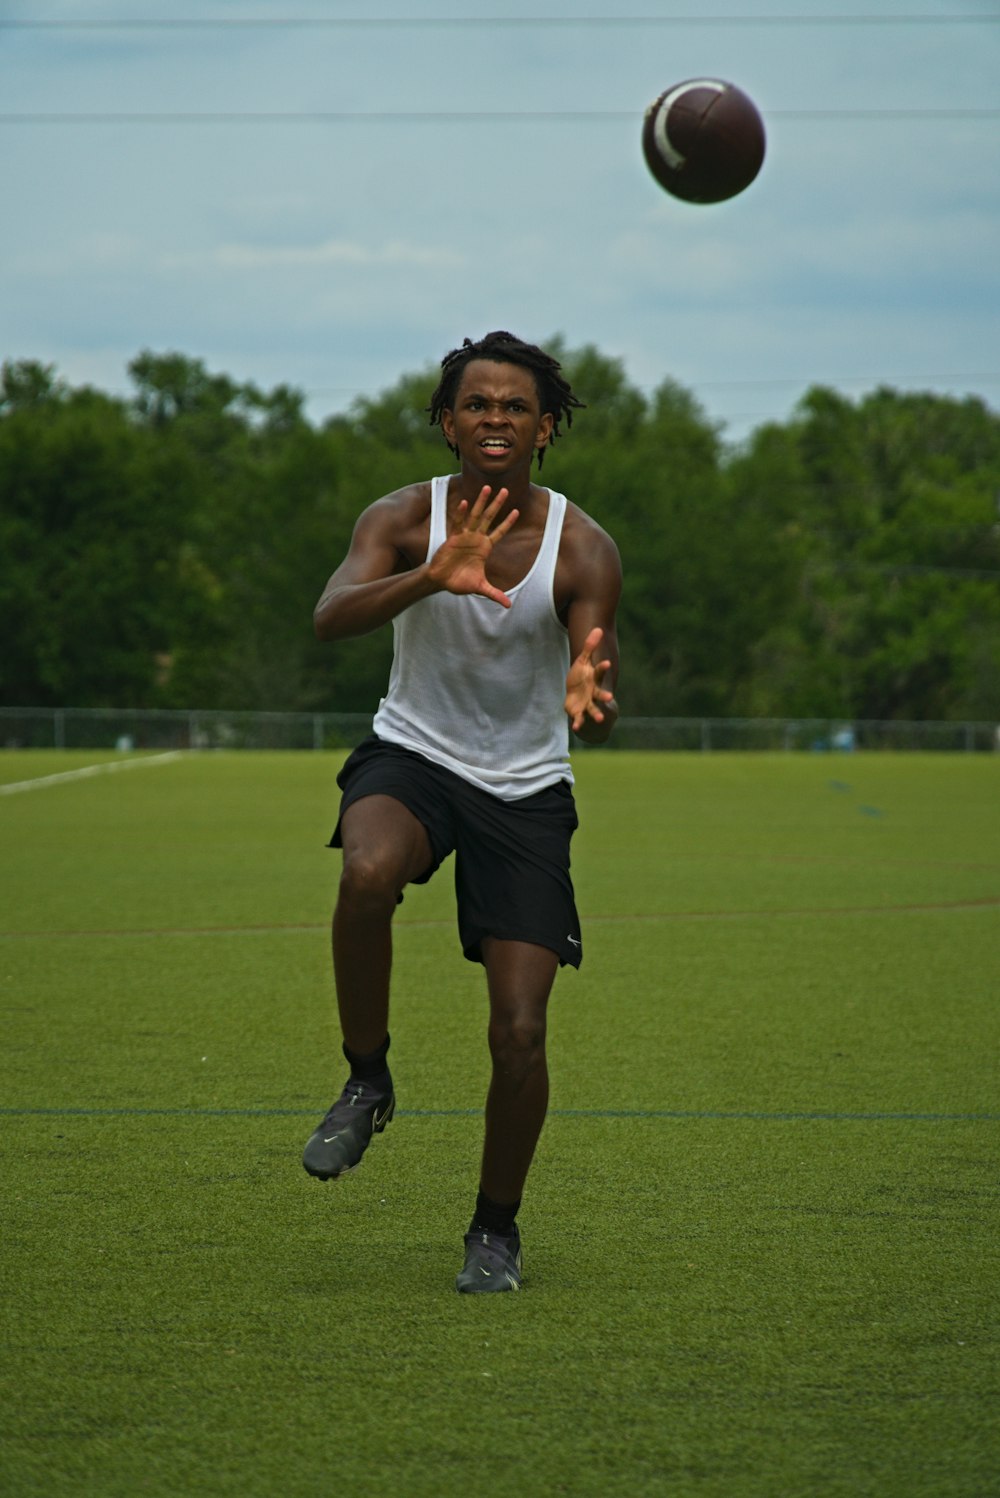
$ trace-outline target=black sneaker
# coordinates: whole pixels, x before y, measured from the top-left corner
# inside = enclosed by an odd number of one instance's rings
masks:
[[[510,1235],[502,1235],[478,1229],[467,1233],[464,1240],[466,1252],[464,1265],[456,1280],[456,1288],[461,1293],[480,1293],[521,1290],[521,1272],[522,1262],[519,1232],[516,1225]]]
[[[393,1116],[395,1104],[394,1091],[379,1090],[363,1080],[350,1078],[342,1093],[308,1141],[303,1156],[303,1166],[308,1173],[322,1180],[336,1179],[354,1170],[358,1165],[374,1133],[381,1133]]]

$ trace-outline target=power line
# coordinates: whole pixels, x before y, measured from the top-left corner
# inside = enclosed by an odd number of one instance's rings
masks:
[[[919,13],[891,15],[867,13],[850,15],[802,14],[631,16],[346,17],[326,18],[299,17],[75,19],[1,19],[0,29],[33,31],[275,30],[412,29],[561,28],[619,28],[697,26],[703,27],[862,26],[883,27],[977,25],[1000,22],[1000,12],[950,15]]]
[[[395,122],[399,124],[529,122],[558,124],[603,121],[634,120],[642,111],[636,109],[610,110],[354,111],[65,111],[0,112],[0,125],[136,125],[193,124],[285,125]],[[1000,108],[964,109],[767,109],[768,120],[862,120],[877,123],[900,121],[933,123],[1000,119]]]

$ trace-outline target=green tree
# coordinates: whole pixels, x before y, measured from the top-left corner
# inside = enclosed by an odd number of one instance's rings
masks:
[[[129,368],[138,388],[133,405],[138,419],[157,439],[157,483],[164,494],[185,494],[189,508],[175,562],[184,609],[179,613],[160,695],[175,705],[274,710],[312,708],[323,696],[311,629],[311,612],[331,490],[328,449],[304,416],[302,396],[283,385],[270,393],[208,373],[200,360],[144,353]]]
[[[1000,492],[1000,419],[980,401],[878,390],[854,404],[826,389],[808,391],[787,428],[760,431],[731,469],[731,480],[744,492],[770,496],[775,520],[800,539],[795,595],[756,641],[752,701],[756,711],[780,714],[919,719],[1000,716],[1000,675],[989,664],[1000,659],[1000,534],[997,527],[997,496]]]
[[[1000,418],[980,401],[876,390],[856,403],[820,386],[807,392],[788,423],[766,425],[733,452],[688,391],[667,380],[648,397],[629,383],[622,363],[591,346],[569,351],[550,339],[586,409],[548,452],[539,478],[583,505],[616,538],[624,560],[622,707],[629,714],[1000,719]],[[310,614],[328,576],[346,552],[357,517],[372,500],[414,480],[454,471],[456,462],[426,414],[437,368],[411,374],[318,428],[308,422],[299,392],[238,382],[180,353],[146,351],[129,366],[136,392],[127,402],[63,384],[51,367],[29,361],[4,364],[0,378],[0,694],[10,704],[373,710],[387,679],[392,630],[329,646],[314,641]]]
[[[627,382],[621,363],[588,348],[564,360],[574,388],[588,404],[569,438],[546,459],[545,477],[592,513],[614,537],[622,554],[625,584],[620,617],[623,669],[618,695],[624,712],[635,715],[729,714],[749,664],[749,646],[767,615],[767,572],[751,562],[766,546],[766,530],[755,513],[734,510],[726,481],[722,437],[691,395],[671,380],[663,383],[649,400]]]
[[[175,518],[149,499],[150,447],[122,403],[87,388],[70,392],[39,365],[4,365],[0,418],[0,550],[5,558],[0,589],[0,628],[4,637],[0,682],[3,701],[16,704],[141,705],[153,690],[157,657],[168,645],[173,601],[166,586]]]

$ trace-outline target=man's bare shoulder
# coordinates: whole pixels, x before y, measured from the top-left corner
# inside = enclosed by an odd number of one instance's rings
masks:
[[[613,618],[622,587],[622,569],[618,548],[608,532],[591,516],[571,502],[567,502],[554,583],[554,592],[557,612],[561,618],[575,599],[604,599],[608,618]]]
[[[563,529],[563,549],[573,554],[597,559],[620,568],[618,547],[611,536],[594,518],[571,501],[567,501],[567,506]]]
[[[399,524],[405,527],[421,521],[429,515],[431,507],[431,481],[419,481],[405,486],[380,497],[368,505],[360,519],[370,517],[379,524],[391,525]]]
[[[372,546],[390,547],[398,553],[403,567],[416,565],[426,548],[431,508],[431,482],[425,481],[408,485],[384,495],[368,505],[356,522],[351,550],[367,549]]]

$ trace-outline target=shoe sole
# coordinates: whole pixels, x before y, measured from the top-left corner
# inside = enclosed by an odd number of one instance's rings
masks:
[[[522,1285],[506,1274],[507,1283],[495,1286],[463,1285],[456,1280],[456,1288],[459,1294],[472,1294],[520,1292]]]
[[[361,1164],[360,1159],[356,1165],[347,1167],[336,1173],[326,1173],[315,1170],[303,1162],[304,1168],[311,1177],[322,1182],[337,1181],[356,1172]]]

